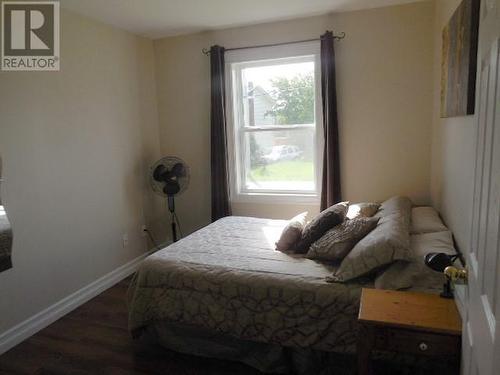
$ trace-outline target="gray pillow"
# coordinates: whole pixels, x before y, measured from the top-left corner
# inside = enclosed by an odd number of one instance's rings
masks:
[[[378,210],[381,205],[379,203],[375,203],[361,202],[363,203],[350,204],[346,216],[346,218],[350,219],[354,219],[360,217],[371,217],[376,214]]]
[[[283,230],[281,234],[280,238],[276,244],[276,250],[285,252],[290,251],[294,249],[297,243],[301,238],[301,237],[307,214],[307,212],[304,212],[291,219],[287,226]]]
[[[307,258],[312,259],[330,261],[340,261],[349,253],[356,243],[364,237],[376,227],[379,218],[369,218],[361,217],[350,220],[347,220],[340,224],[329,230],[319,239],[312,244],[306,256]]]
[[[376,217],[381,217],[376,228],[356,244],[349,254],[346,256],[337,270],[332,277],[327,279],[331,282],[345,282],[373,272],[398,260],[407,260],[411,259],[409,230],[411,210],[411,202],[408,198],[400,197],[395,197],[383,203]]]
[[[411,261],[399,261],[395,262],[377,276],[375,280],[375,288],[380,289],[399,290],[421,285],[428,287],[434,286],[440,288],[444,280],[444,275],[434,271],[425,266],[424,259],[425,255],[431,252],[442,252],[452,255],[456,254],[453,243],[452,233],[448,231],[441,232],[416,235],[410,236],[410,245],[412,256]]]
[[[410,199],[406,197],[399,196],[395,196],[383,202],[380,206],[379,210],[375,216],[382,217],[387,216],[394,213],[403,213],[403,218],[406,225],[410,226],[412,206],[413,205]]]
[[[319,239],[326,231],[343,222],[348,208],[348,202],[341,202],[330,207],[321,212],[310,221],[303,229],[301,238],[296,247],[296,253],[306,253],[313,242]]]

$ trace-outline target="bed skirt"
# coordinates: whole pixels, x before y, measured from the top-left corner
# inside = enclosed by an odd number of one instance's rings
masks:
[[[328,352],[304,348],[284,347],[274,344],[247,341],[217,333],[204,329],[165,322],[157,322],[135,332],[141,336],[148,337],[167,349],[180,353],[202,357],[219,359],[243,363],[264,373],[270,374],[325,375],[357,375],[357,359],[355,354]],[[456,366],[456,360],[429,361],[427,357],[416,356],[385,352],[376,352],[374,356],[374,366],[378,373],[400,375],[429,375],[458,374],[459,370]]]
[[[206,329],[176,324],[170,324],[166,322],[157,322],[144,329],[141,333],[153,338],[164,347],[176,352],[204,357],[241,362],[264,373],[281,374],[322,374],[326,368],[330,374],[334,367],[337,374],[356,374],[356,367],[355,356],[351,355],[318,351],[313,349],[284,347],[274,344],[247,341],[216,333]]]

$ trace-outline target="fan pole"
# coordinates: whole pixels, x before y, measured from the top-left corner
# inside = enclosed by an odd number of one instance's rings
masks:
[[[177,231],[174,213],[175,213],[175,203],[174,196],[169,194],[168,199],[168,208],[171,214],[171,224],[172,236],[173,242],[177,242]]]
[[[171,225],[173,240],[173,242],[177,242],[176,224],[172,213],[171,218]]]

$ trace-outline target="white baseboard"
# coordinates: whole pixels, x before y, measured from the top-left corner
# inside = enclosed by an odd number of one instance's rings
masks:
[[[6,331],[0,335],[0,355],[17,345],[39,331],[51,324],[65,315],[130,275],[135,272],[143,259],[152,252],[148,252],[141,255],[129,262],[121,266],[88,285],[75,292],[17,325]]]

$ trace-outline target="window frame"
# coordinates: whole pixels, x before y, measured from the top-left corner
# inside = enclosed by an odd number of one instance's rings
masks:
[[[226,70],[226,101],[230,194],[230,202],[241,203],[275,203],[318,204],[320,200],[322,165],[322,153],[324,144],[323,131],[321,92],[320,51],[320,43],[315,41],[296,44],[271,47],[263,47],[230,51],[226,52],[225,66]],[[253,132],[301,129],[310,128],[312,124],[286,125],[272,125],[247,127],[245,131],[241,131],[239,122],[242,118],[242,100],[237,104],[237,98],[242,98],[241,74],[237,74],[243,68],[274,65],[282,64],[285,60],[310,61],[312,56],[315,64],[315,109],[314,164],[315,191],[295,190],[256,190],[243,188],[243,182],[245,178],[246,169],[243,152],[240,152],[240,148],[244,141],[245,134]],[[237,90],[237,95],[233,95],[233,90]]]

